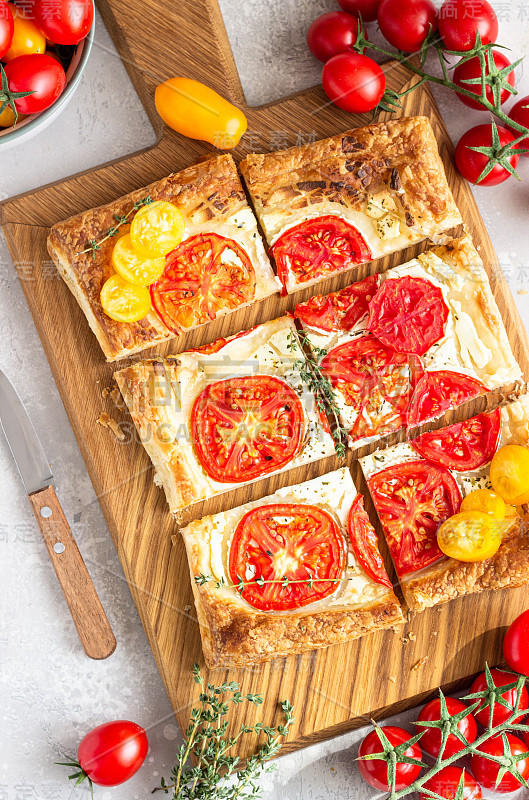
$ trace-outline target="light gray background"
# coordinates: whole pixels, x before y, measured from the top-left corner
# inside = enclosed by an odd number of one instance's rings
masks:
[[[90,728],[108,719],[131,718],[148,729],[151,747],[145,766],[129,784],[113,789],[97,789],[98,800],[134,800],[147,798],[162,774],[168,777],[179,737],[175,721],[99,507],[4,244],[0,240],[0,366],[15,383],[38,430],[53,467],[58,493],[118,639],[117,652],[101,664],[84,656],[5,442],[0,438],[0,677],[2,692],[0,703],[0,800],[65,800],[74,794],[62,768],[52,764],[66,753],[74,754],[79,741]],[[98,18],[94,50],[80,86],[68,109],[47,130],[25,145],[3,152],[0,145],[0,194],[3,199],[154,143],[154,133],[106,32]],[[249,103],[258,104],[319,82],[320,66],[307,51],[303,37],[312,18],[336,6],[332,0],[221,0],[221,6]],[[373,797],[374,793],[359,780],[353,760],[358,733],[280,759],[277,772],[265,778],[266,797],[296,800]],[[477,199],[526,325],[529,321],[529,240],[527,229],[529,202],[529,159],[521,159],[522,184],[512,179],[498,188],[476,190]],[[513,60],[529,50],[529,0],[494,3],[501,20],[500,38],[513,49]],[[442,89],[436,94],[454,140],[475,121],[484,121],[484,115],[468,110]],[[529,75],[518,69],[521,94],[529,94]],[[78,788],[75,795],[88,798],[87,789]],[[161,66],[160,79],[168,77]]]

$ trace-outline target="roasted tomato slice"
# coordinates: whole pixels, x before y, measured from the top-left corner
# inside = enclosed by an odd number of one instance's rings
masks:
[[[449,312],[440,288],[423,278],[405,276],[384,281],[370,303],[367,329],[383,343],[399,352],[423,355],[438,341],[443,337]]]
[[[364,508],[362,495],[357,495],[351,507],[348,520],[348,528],[352,549],[361,566],[369,577],[378,583],[392,588],[392,584],[388,577],[382,557],[378,549],[378,540],[374,529]]]
[[[440,416],[447,410],[454,408],[471,399],[487,392],[487,388],[479,380],[463,374],[447,370],[441,370],[430,372],[425,372],[418,382],[410,406],[408,423],[410,427],[415,426]]]
[[[186,239],[166,256],[166,266],[163,274],[150,288],[152,303],[162,322],[174,333],[216,318],[221,309],[233,309],[252,300],[255,293],[256,278],[254,268],[244,249],[234,240],[212,233],[202,233]]]
[[[422,367],[418,359],[399,353],[384,345],[371,335],[367,334],[337,347],[330,351],[321,362],[321,369],[329,378],[334,388],[343,396],[345,403],[353,408],[357,415],[350,432],[351,437],[355,440],[369,436],[385,434],[398,430],[406,424],[408,408],[417,378],[422,374]]]
[[[442,523],[458,511],[461,501],[460,491],[453,476],[444,468],[420,460],[390,466],[375,474],[368,480],[369,488],[382,525],[397,572],[401,576],[428,566],[442,557],[436,538],[437,531]]]
[[[421,456],[434,464],[438,464],[451,470],[462,471],[474,470],[490,462],[496,451],[499,441],[501,426],[501,413],[499,408],[492,412],[481,414],[469,419],[438,430],[423,433],[410,442],[413,447]]]
[[[324,296],[320,295],[312,297],[305,303],[296,305],[295,315],[305,326],[327,331],[348,331],[353,329],[362,319],[368,315],[369,303],[377,290],[380,282],[380,275],[372,275],[337,292]]]
[[[330,275],[358,264],[370,261],[372,257],[370,249],[359,231],[352,225],[340,217],[333,215],[327,215],[305,221],[287,230],[273,245],[272,250],[277,266],[277,274],[283,285],[284,295],[290,273],[299,284]]]
[[[337,588],[347,563],[345,540],[337,524],[327,512],[315,506],[310,505],[285,503],[260,506],[246,513],[239,523],[234,533],[229,556],[229,573],[233,583],[245,582],[241,595],[252,607],[265,611],[278,611],[300,608],[332,594]],[[290,582],[284,585],[285,577]]]
[[[266,375],[260,375],[227,379],[210,384],[196,397],[191,414],[191,430],[196,453],[206,473],[216,481],[230,483],[249,481],[279,469],[289,462],[299,451],[302,446],[305,432],[305,419],[302,405],[295,391],[285,381]]]

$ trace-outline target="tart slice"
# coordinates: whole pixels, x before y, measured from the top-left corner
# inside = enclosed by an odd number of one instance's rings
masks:
[[[275,494],[228,511],[194,521],[182,530],[187,552],[205,660],[209,667],[241,667],[346,641],[403,621],[402,611],[393,591],[377,546],[376,536],[363,509],[363,498],[357,494],[349,470],[343,468],[307,482],[279,489]]]
[[[326,277],[401,249],[417,241],[449,229],[461,223],[461,217],[448,186],[432,128],[426,117],[409,117],[359,128],[307,145],[269,154],[250,154],[239,165],[275,261],[284,292],[289,293],[318,282]]]
[[[279,288],[263,246],[254,215],[247,203],[233,158],[229,155],[222,155],[190,167],[101,207],[92,209],[53,226],[48,241],[48,249],[60,273],[77,300],[109,362],[124,357],[208,322],[222,315],[275,293]]]

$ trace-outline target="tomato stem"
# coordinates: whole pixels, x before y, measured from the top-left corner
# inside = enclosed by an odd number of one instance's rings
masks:
[[[11,108],[15,116],[13,127],[15,127],[18,120],[18,111],[16,107],[15,100],[22,98],[35,93],[34,90],[23,92],[12,92],[9,88],[7,77],[4,68],[0,63],[1,88],[0,93],[0,115],[4,112],[7,107]]]

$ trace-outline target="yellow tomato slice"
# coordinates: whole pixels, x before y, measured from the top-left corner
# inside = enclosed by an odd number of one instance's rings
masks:
[[[144,318],[151,309],[150,294],[147,288],[129,283],[119,275],[115,274],[106,281],[102,288],[100,298],[104,312],[112,319],[116,321],[130,323]]]
[[[495,493],[487,489],[478,489],[471,492],[462,500],[460,511],[480,511],[491,515],[493,518],[501,520],[505,518],[506,514],[506,507],[505,503],[501,497]]]
[[[478,511],[463,511],[451,517],[442,524],[437,534],[438,545],[444,554],[459,561],[472,562],[483,561],[493,556],[498,550],[502,540],[502,522],[493,518],[490,514]]]
[[[147,286],[155,282],[162,274],[165,268],[165,257],[149,259],[138,253],[133,246],[130,235],[126,234],[117,240],[112,253],[112,264],[115,270],[124,280],[137,285],[143,286]]]
[[[132,220],[130,234],[133,246],[138,252],[148,258],[157,258],[165,255],[170,252],[182,241],[185,226],[183,216],[179,209],[171,203],[164,201],[156,201],[141,208]]]
[[[490,478],[494,491],[503,498],[506,503],[513,505],[522,505],[529,502],[529,449],[519,445],[505,445],[495,454],[490,465]]]

